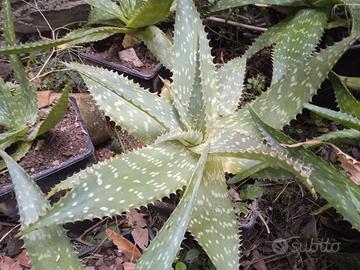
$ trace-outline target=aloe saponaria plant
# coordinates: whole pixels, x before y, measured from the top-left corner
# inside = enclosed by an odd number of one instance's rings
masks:
[[[164,0],[160,1],[156,0],[119,0],[115,2],[111,0],[83,0],[93,7],[88,18],[88,23],[85,27],[72,31],[62,38],[51,40],[44,40],[39,42],[27,43],[18,45],[12,44],[0,49],[0,55],[18,54],[21,53],[35,51],[58,46],[65,44],[69,45],[73,45],[101,40],[118,33],[132,33],[139,29],[158,23],[168,16],[173,0]]]
[[[177,5],[174,44],[164,52],[161,40],[165,38],[156,28],[153,33],[156,38],[147,39],[147,34],[142,37],[155,55],[173,70],[173,83],[168,86],[172,100],[167,100],[145,91],[141,87],[122,76],[107,70],[74,63],[67,65],[81,74],[96,102],[114,122],[126,129],[134,136],[144,141],[148,146],[131,153],[100,163],[73,176],[58,185],[55,190],[70,189],[65,196],[42,216],[23,230],[24,234],[59,224],[98,217],[111,216],[151,203],[179,190],[184,190],[180,202],[138,263],[135,269],[170,269],[186,230],[190,232],[204,249],[217,269],[239,269],[239,256],[240,243],[235,213],[227,192],[224,172],[230,170],[243,175],[250,175],[268,168],[289,172],[294,175],[315,194],[317,192],[342,214],[355,228],[360,229],[360,188],[345,174],[304,148],[288,149],[279,144],[291,142],[279,130],[298,114],[311,99],[335,63],[346,49],[360,36],[355,30],[351,36],[324,50],[315,53],[316,45],[319,41],[326,23],[326,14],[321,10],[308,8],[299,10],[293,15],[260,36],[243,56],[232,60],[219,69],[215,68],[204,29],[194,3],[190,0],[178,0]],[[272,84],[268,90],[247,106],[238,109],[238,102],[241,96],[247,59],[256,52],[273,44],[274,72]]]
[[[3,130],[0,134],[0,149],[5,149],[17,142],[19,142],[17,149],[13,155],[14,159],[19,159],[25,155],[29,150],[34,139],[39,136],[45,133],[55,126],[57,122],[61,119],[67,110],[68,91],[70,90],[66,89],[60,99],[43,120],[38,113],[36,90],[32,86],[28,79],[19,57],[16,55],[11,55],[10,58],[15,75],[15,79],[17,83],[5,82],[0,78],[0,126]],[[4,33],[5,39],[8,45],[15,45],[15,36],[12,15],[9,1],[4,1],[3,9],[5,21],[4,24]],[[5,167],[4,163],[0,161],[0,171]]]

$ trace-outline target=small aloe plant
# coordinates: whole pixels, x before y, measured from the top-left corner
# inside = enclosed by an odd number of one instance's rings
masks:
[[[11,54],[10,58],[13,69],[15,73],[15,79],[18,83],[4,82],[0,77],[0,127],[5,130],[0,134],[0,149],[5,149],[17,142],[19,143],[13,157],[17,160],[23,157],[31,148],[32,142],[35,138],[45,133],[55,126],[57,122],[61,119],[67,110],[67,103],[69,90],[67,88],[57,103],[48,114],[45,119],[40,119],[38,113],[36,90],[31,85],[27,77],[19,57]],[[13,28],[13,21],[9,1],[4,1],[3,11],[5,20],[4,33],[7,45],[15,45],[15,34]],[[4,163],[0,161],[0,171],[5,167]]]
[[[177,0],[174,45],[158,28],[150,27],[151,31],[137,33],[156,57],[173,71],[173,83],[167,86],[171,98],[166,99],[145,91],[137,84],[114,72],[77,63],[67,64],[81,74],[96,102],[115,123],[127,129],[129,133],[144,141],[148,146],[138,150],[95,165],[69,178],[57,186],[55,190],[70,190],[59,202],[47,209],[46,213],[23,229],[23,235],[64,223],[115,215],[151,203],[179,190],[183,190],[180,202],[138,263],[135,269],[167,269],[171,267],[186,231],[190,232],[206,252],[217,269],[239,269],[240,241],[236,215],[228,195],[224,172],[233,172],[244,177],[269,169],[278,173],[286,172],[296,176],[314,195],[318,193],[343,215],[355,228],[360,229],[360,188],[346,175],[305,148],[285,148],[281,144],[292,144],[291,140],[278,130],[294,119],[311,99],[333,66],[343,53],[360,35],[355,25],[351,36],[320,52],[314,52],[327,22],[327,14],[320,9],[313,8],[299,9],[288,18],[259,37],[243,56],[232,60],[219,69],[215,68],[206,36],[200,17],[192,0]],[[259,50],[273,45],[274,70],[271,87],[253,102],[239,109],[238,104],[242,93],[247,59]],[[353,16],[360,14],[352,8]]]
[[[9,44],[5,47],[0,49],[0,55],[16,54],[40,50],[59,46],[64,44],[73,45],[101,40],[118,33],[130,33],[135,32],[139,29],[158,23],[168,16],[173,0],[164,0],[160,1],[156,0],[120,0],[115,2],[111,0],[83,0],[87,3],[92,6],[87,25],[83,28],[72,31],[62,38],[54,40],[46,40],[42,41],[17,45],[13,44]]]

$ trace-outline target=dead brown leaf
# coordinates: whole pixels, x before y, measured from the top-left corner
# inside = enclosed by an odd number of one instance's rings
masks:
[[[147,228],[135,228],[131,233],[132,236],[136,244],[143,250],[148,246],[149,242],[149,232]]]
[[[130,227],[135,228],[143,228],[147,226],[147,223],[144,217],[145,215],[140,213],[136,210],[133,210],[126,214],[128,223]]]
[[[137,247],[131,242],[122,236],[108,228],[106,228],[106,233],[109,239],[112,240],[119,250],[120,251],[124,253],[131,258],[131,261],[136,260],[141,256],[141,253]]]
[[[0,259],[0,269],[3,270],[22,270],[19,262],[16,261],[9,257],[5,256],[1,256]]]
[[[128,262],[125,262],[123,265],[123,269],[126,270],[131,270],[135,269],[136,264]]]
[[[229,194],[231,199],[233,202],[237,202],[241,201],[239,193],[233,188],[231,186],[228,190],[228,194]]]
[[[311,145],[326,144],[332,146],[336,153],[338,159],[342,168],[347,172],[352,180],[355,184],[360,185],[360,162],[343,152],[343,151],[333,144],[314,140],[309,140],[309,141],[293,144],[292,145],[286,144],[282,144],[282,146],[291,148],[298,147],[305,145]]]
[[[25,249],[21,251],[21,253],[16,256],[15,259],[17,261],[23,266],[27,268],[31,269],[31,261]]]

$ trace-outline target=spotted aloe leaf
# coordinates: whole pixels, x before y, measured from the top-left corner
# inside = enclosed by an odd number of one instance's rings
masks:
[[[118,19],[119,21],[126,22],[127,20],[127,15],[121,7],[121,6],[110,0],[83,0],[97,10],[101,11],[109,19]]]
[[[339,76],[338,76],[333,72],[332,71],[329,75],[332,84],[335,91],[336,99],[337,102],[341,112],[350,114],[351,115],[356,118],[360,119],[360,102],[353,96]]]
[[[200,185],[197,197],[194,206],[189,226],[190,231],[209,256],[217,269],[224,269],[235,270],[239,268],[240,239],[234,209],[227,192],[227,187],[224,176],[223,169],[221,165],[221,160],[214,156],[210,156],[206,164],[203,179]],[[219,246],[224,252],[219,253]]]
[[[170,129],[175,130],[180,128],[177,116],[171,105],[159,97],[154,94],[144,91],[139,85],[112,71],[100,68],[94,68],[90,66],[79,64],[68,64],[68,67],[75,69],[81,74],[91,93],[97,102],[105,111],[110,118],[127,130],[131,134],[140,139],[146,142],[153,142],[157,136]]]
[[[43,228],[28,234],[23,237],[25,247],[31,259],[32,269],[42,270],[49,269],[58,269],[56,270],[71,269],[78,270],[83,269],[75,254],[63,228],[56,225],[49,227]],[[43,215],[50,206],[50,204],[46,199],[40,189],[25,171],[10,157],[4,151],[0,150],[0,155],[5,161],[13,182],[20,216],[21,226],[25,227],[37,220],[39,216]]]
[[[191,146],[192,145],[196,145],[200,144],[203,140],[203,136],[202,132],[197,131],[193,131],[183,132],[179,131],[181,132],[170,132],[163,135],[157,138],[155,142],[157,144],[162,143],[168,141],[181,141],[184,143],[183,144]]]
[[[173,83],[173,88],[171,92],[172,98],[181,118],[184,123],[193,123],[198,120],[198,115],[194,114],[190,102],[197,103],[200,108],[205,107],[206,120],[210,122],[214,117],[216,105],[217,86],[215,69],[210,52],[210,49],[204,28],[201,22],[200,17],[193,2],[189,0],[178,2],[175,30],[174,43],[175,57]],[[183,33],[187,33],[185,39]],[[195,119],[190,116],[192,116],[197,117]]]
[[[139,207],[160,199],[173,193],[187,185],[198,158],[183,146],[177,143],[167,143],[152,147],[148,147],[97,165],[87,169],[78,175],[74,175],[66,180],[73,188],[67,195],[50,209],[46,215],[35,224],[36,227],[44,227],[55,223],[58,224],[80,220],[113,215],[118,214],[129,209]]]
[[[171,41],[165,33],[156,26],[149,26],[149,27],[137,31],[133,34],[143,41],[147,47],[158,60],[166,67],[171,70],[173,69],[174,63],[173,49],[173,45]]]
[[[33,88],[28,80],[25,70],[22,64],[19,56],[15,55],[11,55],[10,57],[12,69],[14,70],[14,76],[18,84],[19,84],[17,102],[21,99],[21,103],[16,104],[20,107],[16,112],[19,115],[14,117],[16,118],[23,119],[30,124],[34,123],[36,119],[37,115],[37,104],[36,93],[34,88]],[[13,17],[11,9],[11,5],[9,0],[4,0],[3,2],[4,26],[4,35],[7,46],[12,46],[16,44],[16,38],[14,28]]]
[[[345,0],[346,5],[349,9],[351,13],[352,21],[352,32],[356,34],[359,34],[360,32],[360,16],[359,18],[360,12],[360,6],[358,1],[356,0]]]
[[[31,142],[20,142],[16,149],[14,153],[11,154],[11,158],[16,161],[20,160],[22,158],[28,153],[31,148],[32,144]],[[4,161],[2,159],[0,162],[0,171],[2,172],[6,169],[6,165]],[[0,145],[0,149],[4,149],[6,147],[1,148],[1,146]]]
[[[342,214],[344,218],[351,222],[355,229],[360,229],[360,212],[358,211],[360,204],[360,186],[357,186],[345,173],[338,170],[334,166],[318,157],[310,151],[302,147],[296,148],[285,148],[280,145],[280,143],[287,144],[291,144],[294,142],[284,134],[271,127],[265,123],[254,113],[252,114],[257,123],[260,130],[272,147],[281,148],[281,151],[286,154],[304,164],[308,168],[309,172],[308,176],[315,189],[323,198],[327,200],[329,204]]]
[[[306,103],[305,108],[325,118],[336,122],[341,124],[346,127],[351,128],[358,130],[360,130],[360,119],[353,117],[353,116],[346,113],[334,111],[329,109],[320,107],[312,104],[307,104]]]
[[[203,175],[207,156],[207,154],[203,154],[200,158],[183,195],[178,206],[176,208],[157,235],[154,242],[144,254],[142,259],[137,265],[135,269],[139,270],[156,269],[170,269],[173,262],[173,258],[175,257],[183,239],[189,223],[194,207],[194,206]]]
[[[116,27],[104,26],[105,27],[88,28],[84,28],[76,30],[68,34],[62,38],[57,39],[53,40],[46,40],[35,42],[30,43],[26,43],[18,45],[8,46],[0,48],[0,55],[21,54],[21,53],[37,51],[46,49],[51,48],[65,44],[73,45],[101,40],[118,33],[125,33],[129,32],[129,29],[120,27]]]

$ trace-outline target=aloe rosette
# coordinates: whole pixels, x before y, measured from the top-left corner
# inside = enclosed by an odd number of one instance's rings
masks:
[[[23,230],[23,234],[69,222],[100,217],[116,215],[128,210],[152,203],[181,189],[182,195],[178,205],[136,265],[136,269],[170,269],[187,229],[203,248],[217,269],[239,269],[239,254],[241,245],[235,212],[228,194],[224,173],[229,172],[237,173],[243,177],[263,172],[270,168],[272,172],[292,174],[315,194],[319,194],[341,213],[355,228],[360,229],[360,187],[354,184],[348,176],[303,147],[287,149],[281,145],[292,141],[279,130],[297,116],[312,98],[340,56],[360,36],[355,27],[352,35],[326,49],[316,52],[316,48],[327,22],[327,15],[322,9],[312,8],[299,9],[282,22],[270,29],[257,39],[243,56],[233,59],[217,70],[214,65],[205,31],[193,0],[177,0],[176,20],[173,44],[158,28],[152,27],[137,33],[156,57],[173,72],[173,82],[167,86],[171,99],[165,99],[146,91],[133,82],[114,72],[81,64],[73,63],[66,65],[80,73],[98,105],[112,120],[148,145],[141,149],[92,166],[60,183],[54,190],[69,190],[66,195],[43,215]],[[238,108],[244,82],[246,62],[254,53],[268,46],[273,46],[273,80],[269,89],[254,101],[242,108]]]

